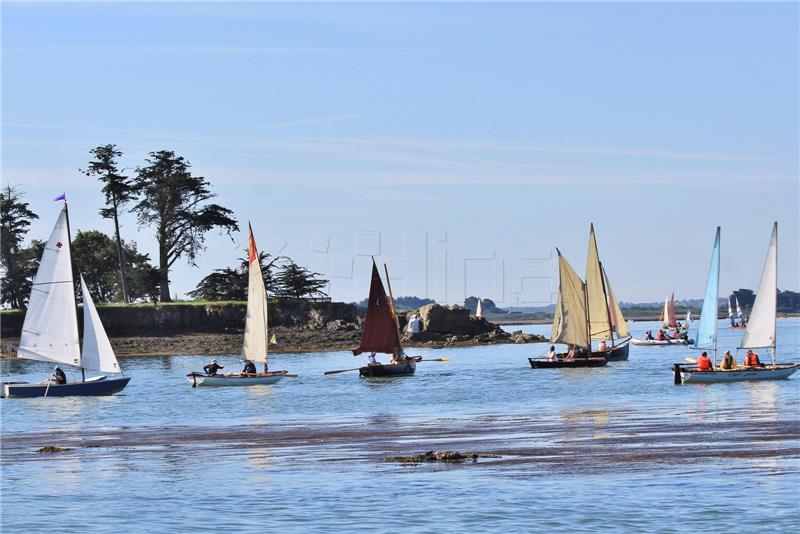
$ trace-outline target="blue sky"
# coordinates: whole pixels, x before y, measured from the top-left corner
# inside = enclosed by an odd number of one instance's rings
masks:
[[[42,219],[32,226],[30,237],[46,238],[59,207],[49,199],[67,188],[74,228],[112,230],[111,222],[96,215],[103,202],[97,183],[79,173],[94,145],[114,142],[125,152],[124,165],[134,168],[153,150],[171,149],[187,158],[243,223],[251,220],[261,249],[286,254],[331,278],[333,298],[358,301],[367,294],[370,253],[390,264],[395,294],[414,294],[452,303],[474,293],[507,305],[545,304],[556,287],[552,251],[557,245],[580,273],[584,269],[589,222],[596,224],[601,257],[621,301],[656,301],[674,290],[678,299],[702,296],[715,226],[723,226],[721,295],[739,287],[757,287],[773,220],[780,221],[779,286],[796,290],[799,286],[798,4],[721,3],[331,4],[2,4],[3,181],[18,184]],[[176,263],[171,290],[181,296],[212,269],[233,264],[247,241],[210,234],[198,267]],[[153,235],[128,215],[122,234],[156,257]]]

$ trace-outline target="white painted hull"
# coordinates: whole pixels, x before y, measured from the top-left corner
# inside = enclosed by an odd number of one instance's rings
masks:
[[[191,385],[210,387],[242,387],[258,385],[268,385],[276,383],[286,376],[287,371],[283,371],[259,376],[223,375],[208,376],[196,373],[187,375],[187,379]]]
[[[798,369],[800,369],[800,364],[780,364],[775,367],[768,366],[763,368],[753,369],[739,369],[728,371],[706,371],[702,372],[694,370],[681,370],[682,383],[686,384],[697,383],[697,384],[718,383],[749,381],[774,380],[786,379]]]
[[[687,345],[693,342],[693,340],[674,339],[664,340],[649,340],[636,338],[632,338],[632,344],[637,345],[665,345]]]

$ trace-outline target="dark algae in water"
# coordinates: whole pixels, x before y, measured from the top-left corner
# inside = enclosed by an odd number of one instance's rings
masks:
[[[470,460],[477,463],[478,458],[498,458],[499,456],[495,455],[474,453],[470,454],[461,453],[456,451],[429,451],[416,456],[410,456],[388,457],[383,460],[387,462],[410,463],[423,463],[428,462],[451,463],[461,463]]]

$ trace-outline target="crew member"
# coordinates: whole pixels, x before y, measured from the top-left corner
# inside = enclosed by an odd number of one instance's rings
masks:
[[[220,365],[217,359],[212,359],[211,363],[203,367],[205,373],[210,376],[215,376],[218,370],[224,368],[224,366]]]
[[[760,362],[758,354],[755,353],[749,348],[745,357],[744,364],[745,367],[760,367],[764,365]]]
[[[704,351],[698,359],[697,361],[698,371],[712,371],[712,363],[707,354],[708,353]]]
[[[723,359],[720,365],[720,370],[732,370],[737,368],[737,364],[735,359],[732,355],[730,351],[726,351]]]
[[[62,385],[67,383],[66,376],[64,372],[60,367],[56,366],[54,372],[53,379],[57,385]]]
[[[251,360],[247,359],[246,358],[244,368],[242,372],[244,374],[257,374],[257,372],[255,364]]]

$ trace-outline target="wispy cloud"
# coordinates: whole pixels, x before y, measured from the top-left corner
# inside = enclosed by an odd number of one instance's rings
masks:
[[[152,53],[159,54],[163,53],[186,54],[277,54],[312,54],[336,52],[338,49],[330,47],[310,46],[258,46],[236,45],[178,45],[174,44],[152,45],[118,45],[94,44],[92,45],[21,45],[4,47],[4,53],[34,53],[45,52],[49,53],[70,52],[84,53],[82,52],[96,53],[102,51],[120,53]]]

